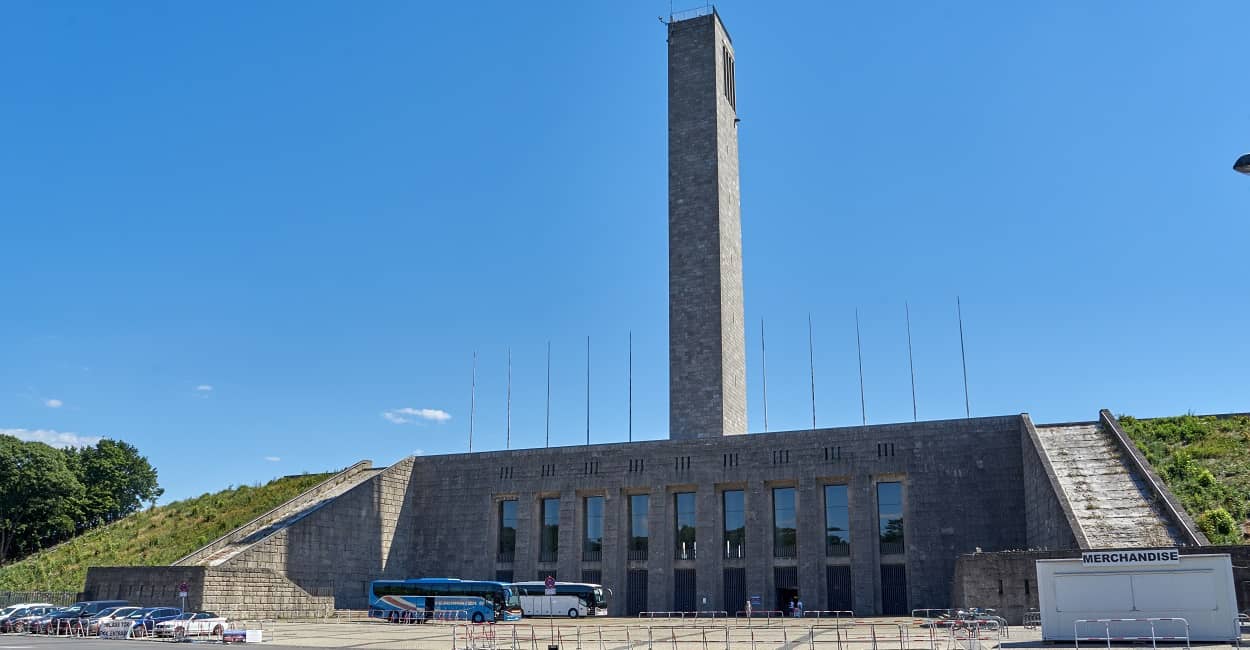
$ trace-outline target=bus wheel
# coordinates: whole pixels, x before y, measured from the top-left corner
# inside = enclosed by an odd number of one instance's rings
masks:
[[[578,618],[578,611],[574,608],[570,608],[570,610],[568,610],[568,617],[571,618]]]
[[[472,622],[477,623],[483,623],[485,619],[483,614],[480,612],[475,612],[472,616]]]

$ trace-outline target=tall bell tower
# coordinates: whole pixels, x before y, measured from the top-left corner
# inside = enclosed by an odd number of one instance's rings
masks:
[[[669,220],[670,439],[702,438],[747,433],[739,172],[733,43],[714,8],[671,19],[668,25]]]

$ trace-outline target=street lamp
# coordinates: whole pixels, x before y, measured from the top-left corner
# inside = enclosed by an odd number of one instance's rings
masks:
[[[1250,154],[1245,154],[1238,158],[1233,167],[1234,170],[1240,173],[1250,175]]]

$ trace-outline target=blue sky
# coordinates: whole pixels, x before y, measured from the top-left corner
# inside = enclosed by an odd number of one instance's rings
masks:
[[[552,444],[579,444],[585,437],[585,344],[591,336],[591,439],[600,443],[627,439],[627,336],[634,336],[634,439],[667,436],[666,101],[665,1],[618,3],[183,3],[8,2],[0,19],[0,429],[48,439],[121,438],[138,446],[157,465],[167,500],[286,474],[466,449],[471,356],[478,352],[476,449],[504,447],[506,354],[511,348],[513,447],[544,444],[546,344],[552,342]],[[766,319],[770,430],[810,426],[806,316],[814,322],[818,424],[832,427],[860,422],[854,317],[860,310],[868,422],[912,419],[903,303],[910,303],[920,419],[962,417],[964,409],[955,297],[963,298],[972,415],[1030,412],[1036,421],[1092,420],[1100,407],[1141,416],[1250,410],[1250,272],[1243,249],[1250,236],[1250,180],[1229,170],[1236,156],[1250,150],[1250,89],[1245,51],[1250,4],[1227,2],[720,3],[737,52],[751,430],[763,430],[758,323]]]

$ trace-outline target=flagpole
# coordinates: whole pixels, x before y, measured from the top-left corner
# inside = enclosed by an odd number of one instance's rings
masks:
[[[866,407],[864,386],[863,373],[862,350],[862,345],[860,331],[860,325],[858,315],[858,309],[856,309],[855,314],[857,345],[857,354],[859,366],[859,378],[861,397],[861,406],[862,422],[866,427]]]
[[[905,308],[907,328],[908,349],[909,355],[909,364],[911,380],[911,387],[913,402],[913,420],[918,422],[918,416],[915,381],[914,362],[912,347],[912,340],[910,328],[910,321],[909,306],[905,301]]]
[[[551,345],[550,340],[547,343],[547,382],[546,405],[546,437],[545,446],[550,447],[550,413],[551,391]]]
[[[510,346],[507,349],[507,376],[506,409],[506,449],[510,449],[510,429],[511,381],[511,365]]]
[[[474,415],[475,417],[475,396],[476,374],[476,364],[477,354],[475,349],[473,355],[471,389],[471,401],[469,427],[469,452],[472,453],[473,447]]]
[[[765,333],[764,320],[761,317],[761,363],[762,377],[763,399],[764,431],[768,433],[768,412],[767,389],[766,360]]]
[[[632,330],[629,330],[629,337],[628,370],[628,440],[632,443]]]
[[[812,428],[813,432],[816,428],[815,380],[814,379],[814,349],[812,329],[812,323],[810,311],[808,315],[809,335],[809,362],[810,374],[811,396]]]
[[[590,358],[590,337],[588,334],[587,339],[586,370],[586,445],[590,444]]]
[[[970,406],[968,386],[967,373],[965,344],[964,333],[962,322],[962,314],[960,298],[957,295],[957,310],[959,322],[960,339],[961,347],[961,359],[963,370],[963,377],[965,393],[965,397],[966,417],[970,418]]]

